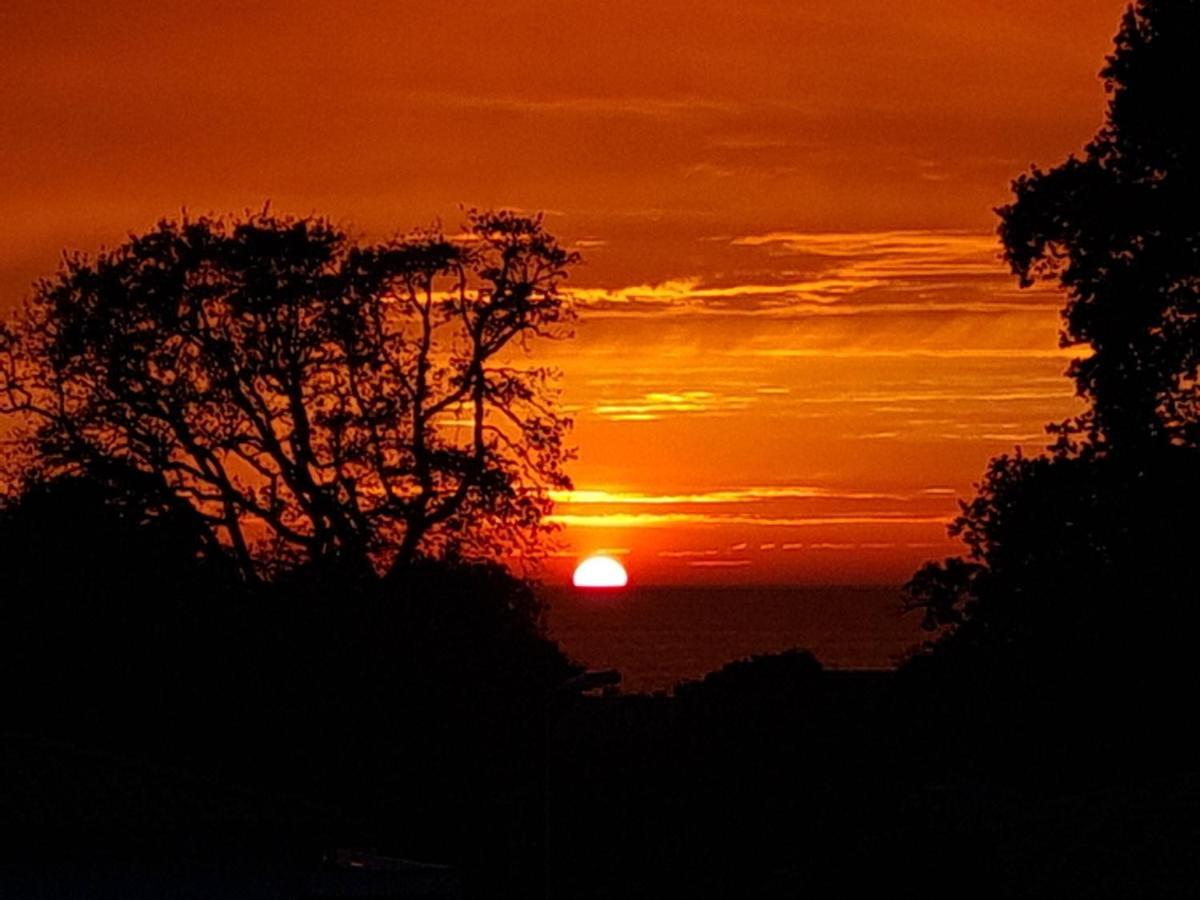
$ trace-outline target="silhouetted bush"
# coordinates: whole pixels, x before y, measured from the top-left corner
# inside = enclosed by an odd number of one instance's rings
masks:
[[[701,680],[682,683],[675,688],[675,695],[685,700],[715,704],[730,704],[739,705],[764,699],[776,704],[787,701],[806,691],[810,691],[823,670],[821,663],[808,650],[794,649],[782,653],[757,655],[729,663],[718,670],[708,673]]]
[[[542,632],[541,607],[529,586],[494,564],[417,560],[379,577],[371,570],[318,567],[283,572],[274,582],[246,585],[232,567],[204,552],[188,515],[150,514],[95,481],[68,479],[37,485],[0,507],[0,567],[7,575],[0,603],[4,731],[45,736],[84,750],[102,749],[126,759],[177,766],[273,796],[303,798],[323,810],[328,822],[437,857],[468,858],[484,839],[473,831],[498,804],[510,803],[514,786],[536,787],[546,692],[578,671]]]

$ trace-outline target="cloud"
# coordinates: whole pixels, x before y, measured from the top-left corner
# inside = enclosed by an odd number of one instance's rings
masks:
[[[895,360],[918,359],[979,361],[1066,360],[1085,357],[1091,353],[1088,349],[1079,347],[1025,348],[983,348],[937,347],[902,349],[878,349],[850,347],[840,349],[780,347],[764,349],[740,349],[730,354],[743,357],[751,356],[769,359],[862,359]],[[760,394],[773,391],[760,390]],[[786,393],[787,389],[778,392]]]
[[[779,517],[738,514],[725,515],[708,513],[673,512],[669,513],[601,513],[585,514],[571,513],[555,514],[548,517],[549,522],[575,528],[650,528],[684,526],[737,526],[781,528],[833,526],[927,525],[948,525],[954,516],[880,512],[865,514],[856,514]]]
[[[528,94],[490,94],[458,92],[424,91],[420,92],[405,92],[397,97],[407,107],[421,106],[437,109],[453,108],[473,111],[546,116],[603,119],[623,118],[677,122],[685,120],[738,119],[754,120],[757,115],[765,113],[797,113],[809,108],[791,101],[778,101],[718,99],[712,96],[680,95],[669,96],[637,95],[588,95],[566,94],[555,96],[532,96]]]
[[[737,237],[730,242],[735,246],[765,248],[774,256],[806,256],[827,258],[835,269],[859,276],[870,273],[889,279],[940,276],[962,277],[967,275],[997,278],[1007,274],[1000,262],[1000,244],[995,234],[938,230],[912,230],[906,231],[857,232],[775,232]]]
[[[752,402],[751,398],[722,396],[703,389],[677,392],[650,392],[639,398],[627,401],[611,401],[598,403],[591,409],[596,415],[616,421],[649,421],[657,419],[666,414],[712,414],[743,411],[749,408]]]
[[[742,301],[764,303],[773,298],[778,302],[828,304],[853,293],[886,285],[887,281],[856,278],[817,278],[779,283],[749,283],[718,286],[708,284],[703,276],[690,276],[662,281],[612,289],[596,288],[575,288],[570,293],[576,303],[592,309],[611,309],[617,307],[635,307],[641,309],[688,306],[692,308],[717,307]]]
[[[721,261],[731,264],[730,271],[713,270],[710,274],[679,276],[655,282],[605,288],[584,286],[571,291],[576,303],[589,314],[616,316],[691,313],[724,314],[761,314],[789,317],[947,313],[987,314],[1029,311],[1040,306],[1056,309],[1062,300],[1047,289],[1019,292],[1001,258],[999,242],[994,234],[957,231],[916,230],[868,232],[774,232],[722,238],[712,245],[723,245],[734,254]]]
[[[717,505],[755,503],[765,501],[820,500],[881,500],[904,501],[916,498],[913,494],[866,491],[851,491],[803,485],[778,487],[750,487],[735,489],[672,494],[655,494],[632,491],[582,490],[549,492],[555,502],[571,504],[633,505],[644,506],[669,505]]]
[[[714,390],[658,391],[627,398],[603,397],[585,405],[573,406],[570,411],[577,413],[585,411],[599,418],[615,422],[652,422],[675,416],[719,417],[740,415],[752,410],[766,409],[798,418],[831,415],[850,408],[870,407],[872,412],[913,413],[943,409],[948,405],[1008,404],[1025,406],[1067,403],[1076,396],[1068,380],[1060,379],[1056,386],[1025,388],[1000,384],[959,385],[952,388],[942,388],[913,383],[905,389],[843,389],[815,395],[760,393],[745,384],[739,392],[725,393]],[[893,428],[861,432],[860,437],[894,437],[904,432]],[[931,424],[948,421],[944,419],[910,420],[904,425]],[[603,388],[607,385],[591,383],[591,387]],[[1020,428],[1028,434],[1028,423]],[[972,427],[979,431],[977,421]]]

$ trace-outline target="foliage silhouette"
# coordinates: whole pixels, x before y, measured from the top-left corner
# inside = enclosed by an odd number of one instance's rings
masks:
[[[727,704],[744,708],[749,698],[764,696],[769,706],[786,705],[794,693],[806,690],[822,671],[822,665],[808,650],[794,649],[782,653],[758,655],[729,663],[718,670],[706,674],[701,680],[682,683],[675,688],[675,695],[683,699],[701,698],[709,704]]]
[[[981,485],[950,530],[968,546],[967,558],[927,564],[907,584],[908,608],[923,611],[925,627],[942,635],[907,663],[906,672],[935,678],[944,690],[955,681],[951,703],[965,720],[971,695],[992,700],[975,723],[994,732],[1024,722],[1001,747],[1041,725],[1050,733],[1096,748],[1097,734],[1115,723],[1125,739],[1139,733],[1148,747],[1166,747],[1165,733],[1181,728],[1175,707],[1196,685],[1191,646],[1200,618],[1195,608],[1194,564],[1200,491],[1196,372],[1200,356],[1200,220],[1197,211],[1200,142],[1178,99],[1199,93],[1192,49],[1200,32],[1200,4],[1189,0],[1143,0],[1128,10],[1104,74],[1110,98],[1107,122],[1085,153],[1048,172],[1036,170],[1014,182],[1015,202],[999,211],[1001,236],[1014,271],[1025,285],[1040,277],[1055,279],[1067,292],[1062,342],[1094,350],[1069,369],[1089,407],[1079,419],[1049,428],[1059,439],[1045,456],[1005,455],[992,460]]]
[[[571,422],[555,409],[552,371],[523,363],[519,353],[529,338],[564,336],[572,315],[559,287],[579,255],[560,247],[538,218],[503,212],[469,213],[462,235],[448,237],[435,229],[375,245],[359,245],[326,219],[278,217],[265,211],[244,218],[168,221],[95,258],[69,255],[57,277],[41,282],[15,324],[0,332],[0,412],[21,414],[27,426],[24,464],[41,477],[118,469],[162,482],[154,492],[188,500],[207,527],[209,550],[228,547],[245,577],[253,579],[275,565],[338,559],[384,567],[425,554],[482,557],[534,554],[545,531],[546,489],[567,486],[563,437]]]
[[[1088,346],[1092,354],[1075,362],[1070,371],[1091,407],[1081,420],[1066,425],[1066,434],[1083,433],[1095,449],[1135,450],[1147,443],[1173,442],[1196,446],[1200,424],[1196,374],[1200,359],[1200,141],[1191,104],[1200,93],[1200,73],[1195,66],[1194,48],[1200,29],[1200,5],[1192,0],[1141,0],[1127,10],[1113,52],[1102,72],[1109,98],[1106,122],[1082,154],[1050,170],[1034,169],[1014,182],[1015,202],[998,210],[1007,258],[1025,286],[1040,278],[1054,280],[1068,292],[1061,338],[1064,346]]]
[[[523,358],[530,339],[567,336],[573,315],[560,285],[579,258],[545,232],[540,217],[472,212],[458,236],[431,230],[367,247],[325,220],[280,218],[265,211],[244,218],[169,221],[93,259],[72,255],[0,335],[0,411],[18,418],[17,451],[5,459],[8,490],[0,499],[0,686],[6,759],[47,748],[65,769],[62,789],[26,791],[21,770],[0,770],[0,797],[25,798],[0,817],[21,821],[22,847],[209,841],[232,828],[248,803],[263,830],[244,838],[275,841],[268,831],[372,841],[462,865],[533,871],[529,830],[513,859],[496,859],[487,829],[535,802],[546,695],[580,671],[545,634],[540,600],[498,561],[536,559],[546,532],[547,489],[566,487],[568,419],[557,410],[553,372]],[[70,777],[108,779],[147,778],[146,797],[209,783],[219,798],[205,808],[218,819],[159,835],[155,811],[138,807],[141,789],[71,791]],[[94,829],[116,815],[129,827],[107,834]],[[43,826],[31,802],[56,811]]]
[[[99,482],[73,477],[35,484],[0,505],[0,566],[9,576],[0,600],[0,701],[5,711],[3,733],[51,738],[66,747],[118,754],[156,785],[155,766],[168,765],[213,779],[221,792],[248,786],[265,798],[251,804],[261,812],[299,801],[309,804],[308,839],[330,831],[342,842],[361,834],[416,853],[469,865],[488,850],[486,824],[512,803],[511,785],[536,785],[542,705],[547,691],[579,671],[542,632],[542,608],[529,587],[497,564],[417,560],[384,574],[315,564],[264,583],[245,584],[234,566],[205,552],[199,519],[186,504],[178,519],[149,514]],[[76,829],[122,812],[128,834],[83,833],[85,846],[97,841],[165,839],[146,832],[136,800],[73,792],[68,779],[59,794],[38,801],[55,810],[53,821]],[[218,820],[207,825],[179,823],[186,841],[209,841],[237,823]],[[12,771],[3,770],[0,794],[7,794]],[[63,834],[48,834],[48,845],[64,840]]]
[[[218,566],[199,560],[198,521],[187,513],[150,515],[94,482],[72,480],[31,484],[22,495],[6,499],[0,507],[0,562],[6,575],[0,607],[0,635],[7,728],[62,737],[83,734],[134,744],[155,740],[154,730],[170,728],[171,708],[196,686],[185,683],[196,671],[208,649],[201,634],[202,599],[217,593],[222,581]]]

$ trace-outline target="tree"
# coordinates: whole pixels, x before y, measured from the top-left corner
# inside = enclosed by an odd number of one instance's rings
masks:
[[[435,228],[375,245],[360,245],[326,219],[280,217],[265,211],[244,217],[171,220],[94,257],[69,255],[55,278],[43,280],[11,326],[0,332],[0,411],[22,416],[21,477],[130,472],[155,485],[156,502],[187,500],[206,524],[209,547],[231,551],[245,577],[255,579],[274,563],[332,561],[385,568],[421,555],[470,557],[535,554],[546,529],[547,489],[570,486],[562,467],[571,455],[563,440],[571,422],[556,409],[553,371],[528,364],[521,352],[532,338],[567,335],[572,314],[560,285],[579,258],[546,232],[541,218],[505,212],[469,213],[462,235],[447,236]]]
[[[1014,182],[1015,202],[998,210],[1007,258],[1025,286],[1042,277],[1059,282],[1068,297],[1061,339],[1064,346],[1089,345],[1093,354],[1074,363],[1071,372],[1091,409],[1065,430],[1086,435],[1094,448],[1107,451],[1167,442],[1195,445],[1200,434],[1200,396],[1197,392],[1197,368],[1200,363],[1200,130],[1196,127],[1194,103],[1200,92],[1200,71],[1195,64],[1195,46],[1200,33],[1200,3],[1195,0],[1139,0],[1127,10],[1111,56],[1102,72],[1109,100],[1105,124],[1084,151],[1051,170],[1034,169]]]
[[[950,531],[966,543],[969,558],[926,564],[907,585],[913,607],[923,610],[928,630],[948,629],[960,647],[971,647],[973,653],[1020,653],[1040,646],[1046,655],[1080,660],[1087,653],[1098,659],[1120,647],[1127,653],[1137,634],[1162,646],[1168,637],[1152,638],[1166,616],[1179,626],[1192,619],[1189,545],[1196,536],[1185,513],[1200,501],[1200,480],[1195,477],[1195,455],[1188,450],[1169,450],[1144,472],[1104,455],[1002,455],[992,460],[975,497],[965,504]]]
[[[1200,337],[1200,139],[1188,101],[1200,94],[1200,71],[1194,66],[1194,46],[1200,34],[1200,3],[1195,0],[1143,0],[1129,7],[1102,75],[1110,98],[1106,122],[1084,153],[1049,171],[1036,169],[1014,182],[1015,202],[998,210],[1007,258],[1024,286],[1041,277],[1057,281],[1067,294],[1061,343],[1093,351],[1069,369],[1089,407],[1076,421],[1050,427],[1061,439],[1047,456],[1002,456],[992,461],[975,498],[965,504],[950,532],[966,541],[969,558],[926,564],[907,585],[909,607],[923,611],[927,628],[944,632],[935,652],[983,666],[1037,671],[1041,665],[1090,671],[1122,655],[1145,672],[1158,671],[1191,653],[1174,642],[1190,640],[1195,624],[1192,554],[1197,536],[1194,511],[1200,502],[1200,396],[1197,392]]]

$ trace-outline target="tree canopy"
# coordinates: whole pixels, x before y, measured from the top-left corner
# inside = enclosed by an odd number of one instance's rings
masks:
[[[246,577],[257,578],[272,564],[338,560],[383,567],[422,555],[472,557],[535,554],[546,531],[547,490],[570,486],[563,466],[572,453],[563,440],[571,422],[557,408],[553,371],[527,360],[528,339],[565,337],[573,314],[560,286],[579,257],[546,232],[541,218],[506,212],[470,213],[460,234],[448,235],[435,228],[376,244],[360,244],[327,219],[282,217],[266,211],[243,217],[170,220],[94,257],[69,254],[56,277],[41,281],[13,324],[0,330],[0,411],[22,417],[21,479],[77,474],[122,480],[135,473],[142,494],[158,505],[187,501],[206,525],[210,548],[231,552]]]
[[[977,494],[951,528],[968,545],[966,558],[926,564],[907,585],[910,607],[924,611],[926,627],[944,632],[938,651],[981,666],[1002,659],[1032,671],[1042,664],[1091,670],[1122,653],[1133,653],[1146,672],[1174,664],[1197,623],[1191,555],[1197,536],[1194,512],[1200,500],[1200,395],[1196,391],[1200,348],[1200,134],[1195,127],[1193,106],[1200,89],[1194,51],[1200,32],[1200,3],[1195,0],[1142,0],[1128,9],[1102,75],[1110,98],[1105,124],[1083,152],[1051,170],[1034,169],[1014,182],[1015,201],[999,210],[1001,235],[1011,267],[1026,287],[1039,277],[1056,281],[1066,292],[1062,344],[1091,350],[1069,369],[1089,407],[1078,420],[1051,427],[1061,438],[1046,456],[1005,455],[992,460]]]
[[[1113,52],[1102,71],[1109,100],[1105,123],[1083,152],[1050,170],[1034,169],[1014,182],[1015,201],[999,210],[1006,256],[1024,285],[1043,278],[1057,281],[1068,293],[1062,333],[1063,346],[1088,346],[1092,354],[1075,362],[1071,372],[1091,409],[1067,430],[1087,435],[1095,449],[1135,448],[1146,443],[1196,443],[1200,426],[1200,396],[1197,392],[1197,368],[1200,363],[1200,132],[1195,123],[1195,101],[1200,92],[1200,72],[1195,63],[1195,49],[1200,30],[1200,4],[1194,0],[1141,0],[1126,11]]]

